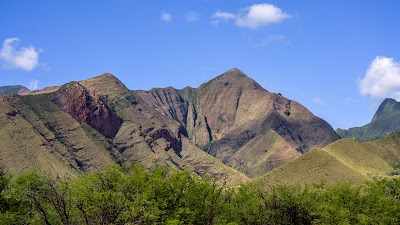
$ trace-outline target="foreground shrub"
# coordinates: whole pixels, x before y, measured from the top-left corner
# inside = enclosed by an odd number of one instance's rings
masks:
[[[353,187],[347,184],[340,184],[332,186],[320,185],[304,187],[280,185],[267,189],[250,185],[228,188],[218,185],[210,179],[203,179],[183,171],[168,171],[160,167],[147,171],[142,165],[122,166],[113,165],[102,171],[81,176],[71,181],[50,178],[31,171],[13,178],[5,174],[0,174],[0,224],[231,224],[395,224],[400,224],[400,179],[383,179],[370,182],[358,187]]]

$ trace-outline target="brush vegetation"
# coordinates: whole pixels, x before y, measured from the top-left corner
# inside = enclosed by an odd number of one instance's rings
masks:
[[[228,224],[232,225],[237,224],[400,224],[400,178],[375,180],[355,187],[345,184],[329,186],[322,184],[302,187],[285,185],[274,186],[267,191],[252,185],[245,185],[234,188],[225,188],[209,179],[202,179],[197,176],[191,176],[188,172],[175,170],[168,171],[159,166],[150,170],[146,170],[142,165],[109,166],[105,170],[80,176],[71,180],[61,180],[47,177],[31,171],[12,178],[2,170],[0,174],[0,224]]]

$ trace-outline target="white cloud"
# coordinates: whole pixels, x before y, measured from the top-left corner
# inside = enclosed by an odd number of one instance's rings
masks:
[[[39,51],[41,50],[36,50],[33,46],[25,47],[18,48],[18,42],[21,41],[17,38],[8,38],[4,40],[3,45],[0,51],[0,59],[5,62],[5,68],[12,69],[20,69],[28,71],[32,71],[38,65],[39,57]]]
[[[187,22],[195,22],[199,20],[200,19],[200,15],[198,13],[194,12],[190,12],[185,14],[185,18]]]
[[[243,27],[254,28],[256,28],[264,26],[270,24],[278,23],[282,21],[291,17],[290,15],[285,13],[279,8],[271,4],[256,4],[249,7],[247,12],[244,16],[240,16],[236,21],[236,25]]]
[[[38,89],[39,81],[35,79],[33,80],[29,83],[28,88],[30,90],[37,90]]]
[[[362,96],[367,95],[374,99],[378,99],[390,97],[400,100],[400,64],[393,59],[388,57],[378,56],[373,60],[368,69],[366,73],[364,78],[360,81],[359,86],[359,90]]]
[[[237,17],[236,16],[235,14],[219,11],[218,11],[214,13],[211,18],[212,19],[212,23],[218,24],[219,22],[224,21],[233,20]]]
[[[168,13],[164,12],[162,12],[161,15],[161,20],[166,21],[164,22],[168,22],[172,21],[172,15]]]
[[[325,102],[319,97],[314,97],[312,100],[313,103],[317,105],[325,105]]]
[[[283,21],[283,20],[291,18],[291,15],[284,12],[279,8],[271,4],[263,3],[261,4],[255,4],[251,6],[241,10],[241,13],[234,14],[226,12],[218,11],[212,15],[212,22],[217,24],[222,21],[226,21],[233,20],[237,26],[255,29],[268,25],[278,23]]]

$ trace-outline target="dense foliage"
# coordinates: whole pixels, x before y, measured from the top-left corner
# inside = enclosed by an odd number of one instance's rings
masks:
[[[181,171],[167,171],[159,167],[147,172],[140,164],[132,166],[110,166],[104,171],[93,173],[68,181],[41,176],[34,172],[29,172],[13,178],[1,171],[0,176],[0,224],[232,224],[396,224],[400,224],[400,179],[384,179],[371,182],[359,187],[353,187],[343,184],[329,187],[322,184],[303,188],[282,185],[264,189],[249,185],[233,188],[228,188],[217,185],[211,180],[203,179]]]

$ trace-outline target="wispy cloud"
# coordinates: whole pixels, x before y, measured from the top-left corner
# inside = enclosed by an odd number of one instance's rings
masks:
[[[325,102],[319,97],[315,97],[312,99],[312,103],[316,104],[317,105],[325,105]]]
[[[235,20],[236,16],[235,14],[219,11],[218,11],[214,13],[211,18],[211,22],[215,24],[217,24],[221,22],[222,21],[224,21]]]
[[[4,40],[3,45],[0,51],[0,58],[4,63],[5,68],[10,69],[21,69],[27,71],[31,71],[37,67],[39,63],[39,52],[41,51],[36,49],[32,46],[19,48],[18,43],[20,42],[19,38],[13,37],[15,38],[8,38]]]
[[[162,21],[168,22],[172,21],[172,15],[170,13],[162,12],[161,15],[161,17],[160,17]]]
[[[196,22],[200,20],[200,14],[199,14],[195,12],[189,12],[185,14],[185,20],[188,22]]]
[[[277,43],[286,45],[290,43],[289,39],[284,35],[267,35],[262,41],[261,39],[260,47],[267,47],[274,44],[278,44]]]
[[[376,100],[389,97],[395,98],[396,100],[400,100],[400,63],[391,58],[381,56],[377,56],[371,63],[364,77],[360,80],[359,87],[360,94],[364,96],[366,95]]]
[[[28,88],[30,90],[37,90],[38,88],[39,82],[40,81],[35,79],[33,80],[29,83]]]
[[[254,4],[246,8],[241,9],[239,13],[233,13],[218,11],[213,14],[211,18],[211,22],[217,24],[223,21],[234,21],[235,25],[239,27],[243,27],[247,28],[256,29],[267,25],[279,23],[283,21],[292,17],[290,14],[284,12],[279,8],[271,4],[265,3],[260,4]]]

